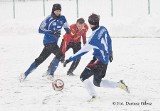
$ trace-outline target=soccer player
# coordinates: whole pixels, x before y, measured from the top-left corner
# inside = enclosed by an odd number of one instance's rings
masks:
[[[91,30],[92,28],[92,33],[90,37],[90,40],[86,43],[84,47],[64,62],[64,66],[65,68],[66,64],[81,57],[83,55],[90,51],[92,48],[93,50],[93,58],[90,62],[85,68],[80,76],[80,78],[90,95],[92,96],[91,101],[95,99],[97,96],[97,94],[94,88],[94,86],[107,88],[108,87],[113,88],[117,88],[117,87],[122,89],[129,93],[128,87],[125,84],[122,80],[118,82],[115,82],[107,80],[102,80],[105,76],[107,68],[109,61],[111,62],[113,61],[112,44],[110,36],[107,30],[104,26],[99,26],[99,22],[100,18],[99,15],[95,14],[91,14],[88,18],[88,20]],[[93,82],[91,82],[89,78],[92,76],[93,74]]]
[[[81,49],[81,37],[83,41],[83,44],[87,43],[86,42],[86,33],[88,30],[88,25],[86,24],[84,19],[82,18],[78,18],[80,19],[77,19],[76,23],[71,25],[70,27],[71,33],[72,34],[66,34],[63,36],[62,45],[61,43],[62,52],[65,58],[65,52],[71,48],[73,49],[73,53],[75,54],[77,52]],[[76,68],[78,65],[80,61],[80,57],[79,59],[74,60],[69,69],[67,72],[67,75],[72,76],[74,75],[73,72]],[[46,75],[49,74],[50,70],[50,66],[49,66],[47,71],[46,74]],[[51,63],[52,65],[53,60]]]
[[[61,32],[62,26],[68,35],[69,33],[70,35],[70,31],[69,26],[65,17],[66,16],[61,15],[61,5],[59,4],[53,4],[51,15],[50,15],[44,20],[42,22],[39,28],[39,33],[40,33],[44,34],[44,38],[43,41],[44,47],[41,53],[38,58],[35,59],[35,60],[30,66],[24,73],[20,75],[20,78],[19,78],[21,82],[25,80],[27,76],[43,62],[53,53],[55,56],[54,60],[51,66],[51,70],[49,76],[48,74],[48,79],[53,80],[53,75],[60,61],[62,62],[64,61],[62,52],[58,45],[57,44],[59,38],[61,34]]]

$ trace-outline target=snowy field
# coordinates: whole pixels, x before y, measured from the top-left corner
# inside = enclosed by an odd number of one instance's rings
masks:
[[[5,19],[0,17],[0,64],[0,111],[160,111],[159,102],[160,104],[160,67],[159,69],[160,63],[160,28],[159,24],[160,14],[157,7],[159,2],[152,4],[152,14],[148,16],[146,15],[139,16],[144,11],[144,7],[137,5],[136,12],[138,13],[132,13],[119,4],[123,4],[125,0],[117,0],[114,6],[120,6],[121,11],[117,8],[115,8],[115,16],[113,17],[109,16],[109,13],[105,15],[101,10],[97,11],[101,16],[101,24],[107,27],[112,38],[113,46],[113,52],[114,58],[113,62],[109,64],[105,79],[115,81],[124,80],[129,87],[131,93],[128,94],[119,89],[113,89],[95,88],[99,96],[98,100],[94,102],[87,102],[90,97],[79,78],[81,73],[92,57],[91,52],[83,56],[78,67],[74,72],[76,76],[71,77],[66,75],[67,70],[71,64],[69,64],[64,68],[60,63],[55,74],[55,78],[59,78],[63,80],[65,84],[63,92],[55,92],[52,87],[51,81],[49,81],[45,78],[42,77],[52,59],[55,57],[52,55],[32,73],[28,77],[24,83],[20,83],[18,79],[19,75],[24,72],[39,55],[43,47],[43,35],[38,33],[38,28],[41,22],[44,18],[38,13],[32,18],[25,19],[17,18],[15,20],[7,18]],[[76,17],[71,15],[65,10],[67,4],[61,1],[64,7],[63,13],[67,18],[70,25],[76,21]],[[91,12],[91,8],[87,7],[84,11],[82,7],[83,6],[81,1],[80,15],[86,19]],[[66,55],[69,56],[73,53],[70,49]],[[128,7],[135,3],[134,0],[128,0],[132,3]],[[22,6],[25,4],[22,3],[16,6]],[[90,28],[87,37],[91,34]],[[69,12],[72,7],[68,7]],[[39,11],[33,11],[34,14]],[[120,16],[126,14],[129,16]],[[96,3],[92,3],[93,7]],[[37,7],[41,5],[37,3]],[[95,8],[92,12],[96,12]],[[138,9],[142,9],[141,11],[137,11]],[[67,3],[73,3],[68,1]],[[47,6],[51,8],[51,5]],[[46,13],[50,13],[50,9],[49,11]],[[20,17],[22,16],[18,15],[16,16]],[[28,2],[26,3],[32,5]],[[61,40],[60,38],[59,45]]]
[[[4,36],[0,43],[0,54],[1,58],[0,71],[1,76],[0,81],[0,110],[3,111],[55,111],[118,111],[159,111],[160,109],[159,105],[160,101],[160,88],[159,90],[160,83],[159,68],[160,62],[159,58],[160,54],[160,46],[159,48],[160,39],[156,38],[113,38],[114,61],[109,65],[107,73],[105,79],[116,81],[123,79],[128,85],[132,93],[128,94],[123,91],[119,89],[110,89],[96,88],[99,95],[100,99],[92,103],[88,103],[87,100],[90,98],[79,78],[79,76],[87,63],[91,58],[91,53],[86,54],[82,59],[78,67],[75,72],[76,76],[71,77],[66,75],[67,69],[69,68],[70,64],[64,69],[61,63],[55,73],[55,78],[60,78],[65,82],[65,86],[63,92],[55,92],[52,88],[51,82],[41,76],[46,70],[48,65],[54,56],[51,56],[30,75],[24,83],[19,83],[18,78],[19,74],[25,71],[36,57],[39,55],[43,46],[42,46],[40,38],[33,35],[28,36],[22,35],[20,36]],[[125,105],[125,102],[140,103],[145,101],[152,105]],[[113,102],[117,102],[117,105],[113,105]],[[121,101],[124,105],[120,105]],[[69,51],[70,55],[73,52]]]

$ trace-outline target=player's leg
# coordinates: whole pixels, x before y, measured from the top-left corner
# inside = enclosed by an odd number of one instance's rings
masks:
[[[119,88],[127,92],[127,93],[131,93],[130,92],[127,85],[121,80],[119,82],[115,82],[107,80],[102,80],[100,84],[100,87],[109,88]]]
[[[81,59],[80,57],[79,59],[77,59],[74,61],[73,62],[70,67],[67,73],[67,75],[73,76],[74,75],[73,72],[77,67]],[[77,51],[78,52],[81,48],[81,43],[80,42],[78,43],[73,43],[75,44],[71,47],[73,50],[74,55]]]
[[[99,87],[110,88],[120,88],[124,90],[129,93],[128,87],[127,87],[123,81],[117,82],[107,80],[103,80],[101,79],[105,76],[107,68],[107,64],[100,63],[102,64],[98,64],[95,72],[99,72],[98,73],[94,73],[94,78],[93,82],[95,86]]]
[[[91,97],[96,97],[97,95],[96,91],[95,90],[93,82],[89,79],[93,74],[94,73],[90,70],[92,69],[89,69],[87,66],[82,73],[80,77],[80,78],[88,92]]]
[[[60,61],[63,62],[64,60],[64,58],[61,50],[56,43],[52,46],[51,52],[52,50],[52,52],[55,56],[53,60],[51,65],[50,74],[48,75],[54,76],[54,73],[56,70]]]
[[[94,82],[89,79],[92,75],[94,75],[95,72],[94,71],[96,65],[95,65],[97,62],[97,60],[94,56],[93,58],[90,62],[86,67],[82,73],[80,77],[80,78],[88,92],[91,97],[93,98],[97,96],[97,94],[94,87],[95,87],[93,83]]]
[[[95,74],[94,72],[93,82],[95,86],[100,87],[109,88],[107,87],[114,88],[118,87],[118,83],[117,82],[113,82],[108,80],[102,80],[102,78],[104,78],[106,73],[107,67],[109,65],[105,64],[101,63],[103,62],[98,62],[100,63],[96,64],[95,68],[96,67],[94,70]]]
[[[29,74],[35,69],[45,60],[47,59],[45,58],[49,58],[48,57],[51,53],[48,49],[50,46],[50,44],[47,45],[46,44],[38,58],[35,59],[35,60],[26,71],[26,72],[20,75],[20,81],[24,81]]]
[[[48,67],[47,71],[41,76],[44,77],[50,74],[50,71],[51,71],[51,66],[52,66],[53,62],[57,61],[57,60],[55,60],[56,58],[55,58],[51,61],[50,65]],[[55,48],[52,52],[56,52],[55,50],[58,50],[59,51],[59,53],[61,53],[58,48],[56,48],[57,46]],[[66,52],[70,48],[70,45],[69,44],[67,45]],[[61,44],[60,48],[62,50],[62,45],[64,41],[64,39]],[[58,56],[59,54],[57,54]],[[60,54],[61,55],[61,54]]]

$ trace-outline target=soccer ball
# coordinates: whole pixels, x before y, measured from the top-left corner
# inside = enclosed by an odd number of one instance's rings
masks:
[[[64,82],[60,79],[56,79],[56,80],[52,82],[52,86],[55,91],[61,91],[64,87]]]

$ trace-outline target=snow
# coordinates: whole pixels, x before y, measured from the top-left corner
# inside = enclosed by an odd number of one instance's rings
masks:
[[[83,6],[84,0],[80,1],[80,15],[84,17],[86,20],[91,11],[99,13],[101,16],[101,24],[104,24],[108,29],[112,37],[114,58],[113,62],[109,64],[105,79],[115,81],[124,80],[130,89],[130,95],[119,89],[113,89],[95,88],[100,98],[94,102],[87,102],[90,97],[79,78],[80,74],[91,59],[91,52],[83,56],[78,67],[75,71],[76,76],[72,77],[65,75],[71,64],[69,63],[65,69],[61,63],[55,73],[55,78],[59,78],[63,80],[65,84],[64,90],[60,92],[57,92],[53,90],[51,82],[44,78],[42,76],[54,56],[53,54],[33,72],[28,77],[24,83],[20,83],[18,79],[19,75],[24,72],[39,55],[43,47],[43,35],[38,33],[37,29],[44,18],[40,12],[36,13],[41,5],[38,1],[31,2],[27,2],[26,5],[32,4],[32,8],[34,8],[32,19],[32,13],[27,13],[31,16],[26,17],[27,11],[24,16],[18,15],[16,19],[12,19],[12,17],[4,19],[3,17],[0,17],[0,35],[1,33],[0,49],[0,111],[67,111],[142,111],[159,111],[160,109],[159,102],[160,104],[160,88],[159,90],[160,82],[159,70],[160,62],[160,49],[159,45],[160,41],[160,31],[159,22],[160,14],[157,10],[159,9],[159,1],[157,0],[152,1],[152,8],[151,15],[144,14],[146,1],[142,0],[140,3],[144,2],[142,7],[138,5],[137,0],[127,0],[130,1],[127,6],[123,6],[126,0],[115,0],[114,16],[112,18],[109,12],[103,13],[101,7],[97,7],[96,9],[91,8],[91,6],[96,6],[97,2],[93,0],[92,5],[88,5],[87,0]],[[68,7],[68,3],[75,5],[76,2],[63,0],[59,2],[62,3],[64,7],[63,13],[71,24],[76,21],[76,16],[75,12],[71,15],[72,7]],[[46,10],[47,14],[46,15],[50,13],[50,9],[53,3],[49,1],[45,4],[49,7]],[[19,2],[21,3],[16,5],[21,9],[24,7],[24,2]],[[66,54],[68,57],[73,53],[70,49]],[[150,104],[144,105],[140,102],[146,102]],[[136,6],[136,13],[134,13],[134,6]],[[126,102],[132,103],[132,105],[127,105]],[[36,4],[37,8],[33,7],[33,4]],[[90,35],[91,31],[90,29],[87,35]],[[86,6],[86,10],[82,9]],[[4,10],[5,15],[7,10]],[[102,7],[104,2],[101,3]],[[143,12],[144,15],[140,16]],[[60,44],[61,38],[59,42]]]

